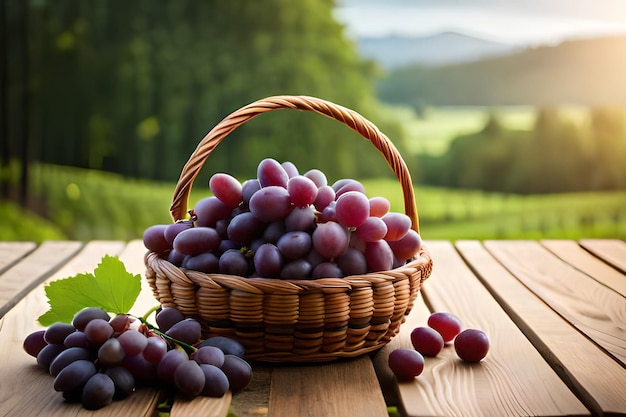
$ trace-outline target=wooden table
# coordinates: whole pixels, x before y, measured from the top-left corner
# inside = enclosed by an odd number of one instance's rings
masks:
[[[280,365],[254,364],[254,377],[248,389],[219,399],[199,398],[192,401],[175,401],[171,416],[226,416],[229,410],[236,416],[387,416],[389,405],[396,405],[406,416],[497,416],[626,415],[626,243],[618,240],[542,241],[427,241],[435,266],[399,335],[376,354],[346,361],[314,365]],[[49,241],[40,245],[0,241],[0,416],[151,416],[160,398],[159,390],[142,388],[129,399],[119,401],[96,412],[86,411],[79,405],[65,404],[52,387],[53,379],[37,368],[34,359],[23,352],[21,345],[26,335],[39,328],[35,318],[47,310],[43,282],[93,270],[104,254],[118,255],[131,273],[144,273],[142,242],[95,241],[90,243]],[[409,334],[414,327],[424,325],[430,312],[446,310],[459,315],[466,326],[485,330],[491,339],[491,351],[482,363],[471,365],[459,360],[450,345],[436,358],[427,358],[424,373],[411,382],[397,383],[385,364],[388,353],[398,347],[410,347]],[[133,313],[142,314],[156,304],[145,283]]]

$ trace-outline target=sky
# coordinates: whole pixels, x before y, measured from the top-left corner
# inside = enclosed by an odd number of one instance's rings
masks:
[[[335,18],[346,26],[347,34],[352,37],[374,37],[388,35],[430,35],[447,31],[454,31],[490,40],[514,45],[525,46],[555,44],[567,39],[577,39],[603,35],[626,34],[626,0],[337,0]]]

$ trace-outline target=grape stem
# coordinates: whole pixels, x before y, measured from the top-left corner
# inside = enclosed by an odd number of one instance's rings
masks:
[[[151,308],[148,312],[141,317],[137,317],[138,320],[149,329],[156,334],[167,341],[172,343],[182,348],[189,354],[194,352],[198,349],[191,345],[174,338],[168,335],[163,332],[157,327],[148,322],[147,318],[154,312],[161,308],[160,306],[156,306]]]

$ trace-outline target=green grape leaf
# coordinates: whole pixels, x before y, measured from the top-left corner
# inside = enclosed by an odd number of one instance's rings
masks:
[[[92,274],[78,274],[72,277],[56,280],[49,283],[44,287],[50,309],[38,318],[39,323],[44,326],[48,326],[56,322],[70,323],[77,312],[87,307],[97,307],[114,314],[128,313],[135,302],[141,290],[141,278],[139,274],[135,275],[126,271],[124,264],[115,256],[105,255]]]

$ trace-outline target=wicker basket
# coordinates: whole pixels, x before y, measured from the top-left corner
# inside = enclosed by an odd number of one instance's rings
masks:
[[[423,281],[429,276],[432,269],[432,261],[427,250],[423,249],[413,260],[398,269],[342,278],[325,278],[313,280],[290,280],[259,278],[247,278],[222,274],[207,274],[176,267],[151,251],[145,255],[146,276],[156,299],[165,307],[176,307],[188,316],[197,318],[203,325],[204,337],[219,335],[235,338],[245,346],[247,359],[275,362],[321,362],[361,355],[381,348],[396,334],[411,308]],[[215,126],[200,143],[184,167],[175,190],[170,211],[174,221],[186,218],[188,197],[194,180],[211,152],[234,129],[260,114],[279,109],[290,109],[311,111],[334,119],[343,123],[370,141],[382,154],[401,183],[406,213],[412,220],[414,229],[418,231],[418,219],[411,179],[406,165],[391,141],[370,122],[354,111],[314,97],[298,96],[274,96],[254,102],[232,113]]]

